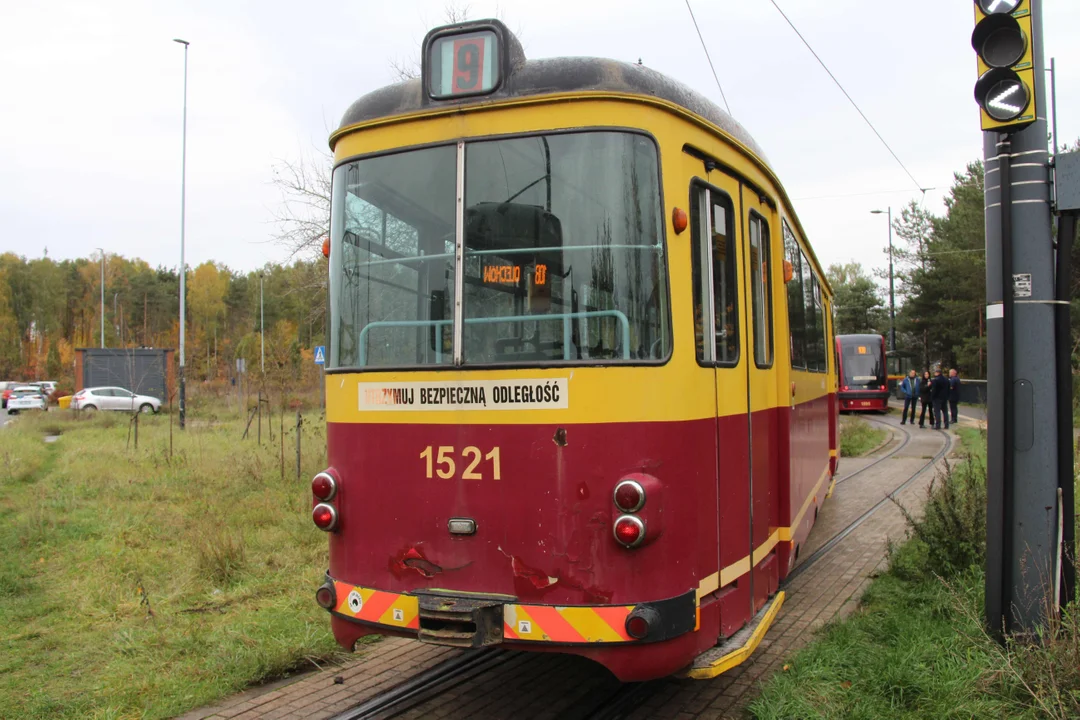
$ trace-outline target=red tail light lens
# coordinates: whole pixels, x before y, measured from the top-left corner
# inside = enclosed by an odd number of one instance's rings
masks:
[[[322,585],[316,592],[316,600],[319,605],[326,609],[332,609],[335,603],[335,594],[333,588],[328,585]]]
[[[628,513],[637,512],[644,506],[646,498],[644,489],[639,483],[633,480],[624,480],[616,485],[613,496],[614,502],[616,506],[620,511]]]
[[[643,638],[648,634],[649,628],[649,623],[643,616],[630,616],[626,622],[626,629],[628,634],[635,639],[639,639]]]
[[[880,390],[884,391],[885,390],[888,388],[884,385],[881,385],[880,388]]]
[[[315,497],[323,501],[330,501],[336,494],[337,488],[337,484],[333,476],[326,472],[320,472],[312,479],[312,492]]]
[[[617,542],[628,548],[632,548],[641,544],[645,537],[645,528],[644,524],[638,517],[630,515],[623,515],[616,520],[613,529],[614,536]]]
[[[328,532],[333,530],[336,526],[337,522],[337,515],[336,511],[332,506],[325,503],[321,503],[316,505],[312,512],[312,518],[315,525],[320,529]]]

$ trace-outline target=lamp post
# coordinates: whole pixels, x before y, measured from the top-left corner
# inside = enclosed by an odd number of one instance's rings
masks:
[[[889,290],[890,312],[890,327],[889,350],[895,352],[896,348],[895,313],[894,280],[894,273],[893,254],[891,208],[891,205],[887,211],[877,210],[872,210],[871,214],[882,214],[887,213],[888,217],[889,231]]]
[[[260,329],[261,351],[261,357],[260,368],[262,373],[265,374],[265,342],[264,319],[264,295],[263,291],[264,283],[264,274],[261,270],[259,273],[260,285]]]
[[[185,399],[185,315],[186,300],[185,233],[186,187],[186,125],[188,50],[189,42],[181,39],[174,39],[174,42],[184,45],[184,79],[183,102],[182,159],[181,202],[180,245],[181,255],[180,259],[179,358],[179,426],[182,431],[185,427],[186,408]]]
[[[105,347],[104,324],[104,314],[105,310],[104,301],[105,267],[105,251],[101,248],[97,248],[101,254],[101,279],[100,286],[101,311],[100,334],[100,346],[103,350]]]

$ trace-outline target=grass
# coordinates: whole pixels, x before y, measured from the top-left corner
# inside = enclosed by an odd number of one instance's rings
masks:
[[[869,452],[880,445],[885,439],[887,434],[885,430],[875,427],[865,420],[856,416],[846,416],[841,418],[840,427],[840,453],[842,457],[859,457]]]
[[[91,420],[77,420],[67,413],[25,415],[0,432],[0,674],[0,718],[170,718],[256,683],[339,658],[326,615],[312,600],[326,566],[326,537],[310,523],[308,479],[325,461],[325,429],[311,413],[303,429],[305,454],[301,479],[295,478],[295,440],[286,417],[286,471],[280,477],[279,418],[273,418],[275,443],[240,440],[244,425],[240,418],[199,413],[182,434],[174,426],[171,458],[168,416],[140,418],[139,449],[129,446],[128,420],[124,415],[99,413]],[[42,436],[60,431],[59,441],[46,445]]]
[[[983,559],[985,551],[985,435],[976,429],[959,428],[966,458],[937,477],[918,518],[908,514],[909,539],[890,549],[889,570],[872,581],[861,601],[859,611],[844,621],[830,623],[763,686],[762,694],[749,706],[753,716],[762,720],[797,718],[1072,718],[1080,716],[1080,612],[1067,612],[1044,632],[1040,642],[1011,641],[1003,648],[990,639],[983,628]]]

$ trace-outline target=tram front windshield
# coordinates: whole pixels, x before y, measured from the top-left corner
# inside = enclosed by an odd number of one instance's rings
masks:
[[[619,132],[575,132],[465,143],[461,267],[457,263],[458,147],[453,145],[412,150],[344,163],[334,171],[331,228],[331,367],[397,367],[446,365],[453,363],[455,335],[460,335],[462,361],[465,365],[657,362],[667,358],[671,343],[656,144],[643,135]],[[455,333],[455,301],[461,297],[461,333]]]
[[[842,354],[841,358],[843,373],[843,384],[852,389],[878,389],[885,384],[885,377],[882,354],[879,346],[863,343],[842,346]]]

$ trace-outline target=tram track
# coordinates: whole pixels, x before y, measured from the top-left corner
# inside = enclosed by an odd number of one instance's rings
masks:
[[[836,533],[791,570],[780,586],[781,590],[788,587],[793,580],[826,556],[838,544],[878,511],[881,507],[894,500],[896,496],[929,471],[933,470],[941,459],[952,449],[953,437],[942,430],[933,430],[945,439],[942,448],[930,459],[873,505]],[[865,471],[896,454],[910,443],[912,436],[909,430],[902,427],[898,428],[887,423],[881,423],[892,430],[900,430],[906,437],[899,447],[863,468],[843,478],[847,480]]]
[[[380,720],[402,716],[452,690],[468,683],[500,666],[533,662],[544,656],[519,654],[497,647],[470,650],[444,661],[361,703],[335,716],[329,720]],[[647,700],[671,682],[665,678],[645,682],[620,684],[613,680],[602,683],[559,716],[573,720],[617,720],[627,718]],[[900,493],[930,470],[952,449],[953,439],[947,432],[936,431],[945,440],[938,452],[870,507],[832,536],[794,568],[780,585],[781,590],[789,587],[792,581],[826,557],[835,547]],[[903,436],[896,447],[867,465],[838,479],[836,486],[860,475],[898,454],[911,443],[913,436],[908,429],[877,420],[870,420],[894,432],[899,431]]]
[[[846,481],[863,473],[901,452],[912,441],[912,434],[905,428],[895,426],[891,424],[875,418],[864,418],[869,422],[875,423],[884,427],[891,432],[899,429],[904,435],[903,441],[896,447],[889,452],[856,471],[843,476],[835,481],[834,486],[838,486]]]

